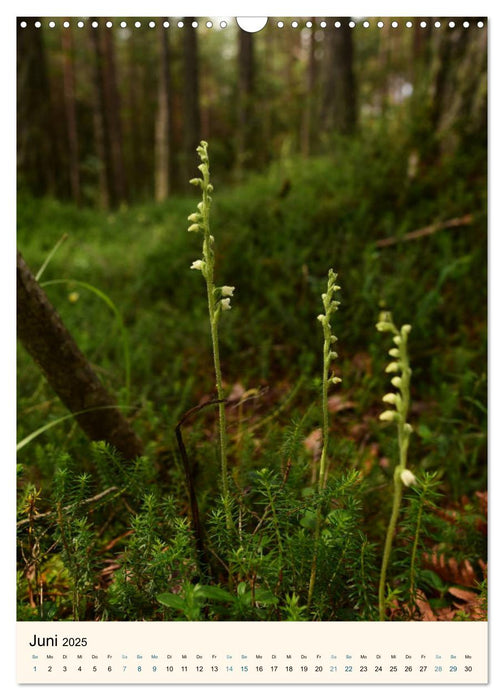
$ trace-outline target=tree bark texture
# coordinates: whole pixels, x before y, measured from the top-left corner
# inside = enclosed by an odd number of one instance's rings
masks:
[[[103,128],[105,156],[105,168],[109,201],[112,206],[117,206],[127,201],[127,193],[126,172],[123,149],[123,141],[119,94],[117,86],[117,79],[114,42],[112,30],[102,27],[100,23],[96,28],[91,28],[91,35],[93,43],[96,63],[95,86],[95,97],[98,109],[101,109],[101,117],[96,123],[98,129]],[[98,131],[97,137],[102,138]]]
[[[62,30],[63,76],[64,99],[65,105],[68,151],[70,187],[73,200],[77,205],[81,205],[81,194],[79,160],[79,148],[76,107],[75,86],[75,76],[73,54],[73,49],[72,30],[68,28]]]
[[[183,56],[184,74],[183,97],[183,140],[184,146],[183,161],[184,185],[185,189],[192,190],[187,182],[197,174],[197,158],[196,149],[201,139],[201,122],[199,96],[199,72],[198,51],[197,30],[192,25],[194,18],[188,16],[184,19],[183,38]]]
[[[255,153],[254,142],[255,125],[253,117],[254,109],[255,75],[253,34],[238,28],[238,35],[238,118],[236,163],[238,174],[253,162]]]
[[[434,33],[432,105],[432,128],[436,131],[442,153],[453,152],[459,147],[463,149],[465,143],[480,139],[486,142],[487,122],[487,28],[480,29],[475,27],[472,20],[470,29],[444,27]]]
[[[105,111],[102,84],[101,83],[102,60],[99,42],[99,37],[95,28],[90,25],[90,36],[94,57],[91,68],[92,72],[93,99],[92,101],[93,123],[94,143],[97,157],[99,164],[98,176],[99,196],[99,204],[102,209],[108,209],[110,204],[110,193],[107,172],[107,155],[106,142]]]
[[[31,20],[29,26],[21,30],[18,17],[17,44],[17,167],[22,179],[36,196],[50,195],[57,196],[58,190],[59,149],[55,133],[56,124],[53,118],[48,65],[44,40],[44,30],[33,26],[35,18],[25,18]]]
[[[128,42],[128,46],[125,67],[127,90],[125,97],[126,113],[125,124],[125,135],[128,141],[128,158],[129,164],[128,171],[129,177],[128,182],[130,195],[137,195],[145,189],[145,173],[149,172],[145,157],[145,152],[143,134],[143,112],[147,106],[144,100],[145,67],[142,60],[141,39],[136,32],[132,32]]]
[[[116,205],[127,201],[127,192],[126,173],[123,149],[121,114],[119,93],[117,83],[117,76],[114,41],[114,35],[112,31],[106,28],[102,33],[101,38],[103,43],[104,67],[103,77],[104,81],[104,90],[106,110],[106,117],[113,183],[115,189]]]
[[[353,65],[353,31],[350,27],[348,19],[341,21],[341,27],[327,31],[325,42],[325,63],[322,112],[322,125],[328,131],[335,131],[342,134],[350,134],[356,130],[357,122],[357,103],[356,86]]]
[[[159,29],[160,45],[158,90],[158,105],[156,121],[155,160],[155,195],[156,201],[161,202],[167,198],[170,191],[170,177],[171,145],[171,86],[170,53],[168,30],[160,23]]]
[[[42,371],[54,391],[69,410],[76,414],[75,419],[91,441],[103,440],[113,446],[128,460],[142,454],[142,443],[122,413],[116,408],[110,408],[116,402],[101,383],[36,280],[19,251],[17,261],[17,335],[22,344]]]
[[[315,55],[315,18],[312,18],[313,25],[309,31],[308,56],[306,75],[306,91],[304,109],[302,118],[301,141],[301,150],[304,157],[310,156],[313,150],[314,135],[315,113],[314,107],[316,102],[316,87],[317,67]]]

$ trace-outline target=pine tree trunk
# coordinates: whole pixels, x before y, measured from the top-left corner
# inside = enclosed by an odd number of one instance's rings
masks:
[[[155,200],[161,202],[166,199],[170,191],[171,129],[170,109],[171,105],[171,85],[170,62],[170,52],[168,31],[160,23],[159,27],[160,45],[159,68],[158,99],[158,105],[156,121],[155,156]]]
[[[99,198],[99,204],[102,209],[108,209],[110,205],[110,193],[107,174],[107,156],[104,100],[102,82],[102,66],[103,58],[101,52],[99,40],[99,36],[96,29],[90,26],[90,35],[94,56],[91,67],[92,75],[93,96],[92,101],[94,138],[96,154],[99,164],[98,176]]]
[[[63,79],[66,125],[68,144],[69,174],[71,192],[73,201],[79,206],[81,203],[81,194],[79,164],[79,152],[76,107],[75,90],[75,80],[73,54],[72,30],[63,28],[62,33],[63,65]]]
[[[125,98],[128,116],[125,122],[125,133],[128,145],[128,166],[130,194],[138,195],[142,190],[144,183],[143,173],[145,172],[144,151],[142,135],[142,112],[144,106],[142,100],[142,82],[144,78],[144,67],[142,59],[142,49],[141,44],[142,38],[134,30],[128,40],[127,54],[125,58],[125,68],[127,91]]]
[[[236,146],[236,167],[238,177],[252,162],[255,149],[253,141],[254,137],[253,111],[254,99],[254,53],[253,34],[238,28],[238,122]]]
[[[486,149],[487,125],[487,36],[486,29],[477,28],[472,17],[469,28],[462,28],[460,21],[455,29],[445,26],[420,36],[413,44],[414,67],[414,89],[411,101],[411,118],[413,142],[419,154],[419,161],[430,168],[446,153],[452,154],[459,150],[463,152],[466,147],[473,148],[477,142]]]
[[[273,75],[276,71],[276,65],[275,61],[277,52],[276,50],[278,43],[278,30],[269,22],[261,32],[261,59],[262,69],[265,75]],[[275,107],[272,99],[258,99],[256,108],[259,112],[261,116],[257,126],[258,130],[257,137],[259,143],[264,144],[271,144],[273,140]],[[257,150],[256,165],[263,167],[269,162],[271,149],[263,147]]]
[[[431,124],[436,133],[442,152],[453,152],[465,142],[480,139],[486,140],[487,118],[487,29],[478,29],[472,19],[471,27],[467,29],[460,27],[453,29],[445,26],[434,32],[432,106],[431,115]]]
[[[187,182],[197,174],[197,157],[196,150],[201,138],[201,123],[199,99],[199,76],[198,53],[197,31],[192,25],[194,18],[188,16],[184,19],[183,38],[183,55],[184,75],[183,98],[183,138],[184,150],[182,160],[182,170],[184,178],[184,188],[191,189]]]
[[[112,189],[116,205],[127,201],[127,193],[126,174],[123,150],[122,127],[121,121],[119,91],[118,93],[114,42],[112,30],[106,28],[101,31],[102,48],[104,59],[103,67],[104,91],[105,100],[107,133],[110,152],[110,156],[112,180]]]
[[[312,18],[312,26],[310,30],[308,52],[308,62],[306,76],[306,96],[302,120],[301,139],[301,151],[303,156],[307,157],[312,153],[314,136],[314,118],[316,99],[315,91],[316,87],[316,70],[315,47],[315,18]]]
[[[356,130],[357,120],[356,87],[353,68],[353,31],[349,26],[349,20],[347,18],[342,20],[340,28],[329,27],[325,36],[326,51],[325,60],[325,73],[322,112],[322,125],[326,131],[335,131],[342,134],[351,134]]]
[[[57,196],[60,183],[58,179],[59,150],[55,132],[48,66],[44,41],[44,31],[42,27],[35,28],[34,23],[37,17],[19,18],[17,24],[17,163],[20,181],[28,186],[35,196]],[[23,30],[20,26],[20,19],[26,19],[29,25]]]
[[[97,149],[102,149],[102,142],[105,159],[105,166],[103,175],[106,179],[106,186],[107,198],[110,205],[115,206],[127,200],[126,173],[123,152],[123,144],[119,94],[117,87],[117,79],[115,63],[115,54],[112,29],[102,28],[103,18],[100,18],[98,26],[90,29],[95,55],[95,69],[94,86],[96,107],[95,112],[95,136],[97,143]],[[102,201],[104,200],[105,186],[101,179]]]
[[[379,39],[377,60],[379,76],[379,80],[382,84],[377,90],[381,116],[385,117],[389,108],[389,84],[391,69],[391,61],[392,29],[389,22],[385,22],[379,33]]]
[[[52,388],[71,413],[91,441],[103,440],[116,448],[128,460],[142,454],[142,443],[118,408],[111,408],[116,402],[103,386],[64,325],[60,317],[35,279],[19,251],[17,261],[17,335],[22,344],[42,371]]]

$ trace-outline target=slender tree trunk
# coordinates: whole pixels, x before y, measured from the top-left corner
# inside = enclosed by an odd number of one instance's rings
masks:
[[[20,26],[20,17],[17,22],[17,159],[19,181],[28,186],[32,193],[38,196],[50,195],[56,196],[58,192],[58,178],[59,150],[55,134],[55,124],[53,118],[49,74],[43,37],[45,32],[42,27],[34,28],[36,17],[26,18],[28,25],[24,30]]]
[[[197,31],[192,25],[194,18],[187,16],[184,20],[183,37],[183,64],[184,68],[183,103],[184,120],[183,125],[183,137],[184,149],[182,161],[182,171],[184,175],[184,187],[188,189],[188,180],[195,176],[197,165],[196,149],[200,141],[201,123],[199,97],[199,72]]]
[[[171,83],[170,60],[170,51],[168,30],[160,23],[159,28],[160,46],[159,69],[158,98],[158,105],[156,122],[155,153],[155,197],[158,202],[164,201],[170,192],[171,124],[170,114],[171,106]]]
[[[389,22],[385,22],[384,26],[380,29],[377,61],[378,61],[381,84],[377,91],[379,102],[380,114],[384,117],[388,111],[389,103],[389,85],[390,73],[392,34],[391,36],[392,29]]]
[[[325,36],[326,53],[325,60],[325,75],[323,93],[322,116],[322,124],[325,130],[346,134],[352,133],[356,130],[357,120],[356,86],[353,68],[353,31],[349,26],[348,17],[342,21],[340,28],[329,27]]]
[[[75,81],[73,51],[72,30],[63,28],[62,33],[63,65],[63,80],[68,148],[69,170],[70,187],[73,201],[79,206],[81,203],[81,193],[79,163],[79,152],[75,90]]]
[[[90,440],[103,440],[115,447],[129,460],[142,454],[142,443],[118,408],[110,408],[116,403],[101,383],[34,277],[20,253],[17,254],[17,334],[24,347],[42,371],[55,392],[70,411],[76,414],[75,418]]]
[[[425,72],[427,67],[431,52],[430,47],[432,32],[432,23],[428,22],[426,27],[420,27],[418,23],[415,23],[414,29],[412,49],[412,61],[414,77],[421,78]]]
[[[434,57],[432,75],[432,84],[431,93],[432,97],[431,122],[431,126],[436,130],[439,126],[443,114],[446,108],[446,95],[450,93],[451,87],[449,83],[449,79],[452,63],[453,46],[448,32],[441,28],[434,34]]]
[[[314,109],[316,101],[315,88],[316,90],[316,70],[315,47],[315,18],[312,18],[312,26],[310,30],[308,48],[308,59],[306,77],[306,93],[302,124],[301,139],[301,151],[303,156],[307,157],[312,153],[314,136]]]
[[[238,175],[251,164],[254,156],[254,122],[253,124],[255,81],[254,50],[254,43],[253,34],[238,28],[238,118],[236,148],[236,167]]]
[[[273,119],[275,108],[271,99],[263,98],[257,100],[256,108],[261,117],[258,121],[257,128],[257,141],[263,146],[258,150],[256,162],[258,166],[264,166],[270,161],[272,152],[272,144],[274,137]],[[265,75],[273,75],[276,70],[275,60],[276,58],[276,49],[278,38],[278,31],[269,21],[266,26],[260,33],[259,43],[261,41],[261,59],[262,69]]]
[[[459,26],[453,29],[446,26],[434,31],[432,35],[432,46],[430,75],[428,127],[434,141],[429,160],[433,162],[443,153],[452,153],[459,149],[472,146],[478,141],[486,147],[487,123],[487,30],[477,28],[472,17],[471,27],[466,29]]]
[[[129,183],[131,193],[139,193],[142,189],[143,180],[142,175],[145,169],[143,154],[142,125],[142,102],[141,87],[144,77],[141,53],[139,45],[142,38],[134,30],[128,38],[128,46],[126,62],[127,88],[126,100],[128,116],[125,126],[128,147]]]
[[[112,30],[105,28],[101,33],[104,61],[104,70],[103,75],[106,112],[106,120],[111,163],[111,170],[113,182],[113,189],[115,196],[115,205],[127,201],[127,189],[125,163],[124,161],[120,101],[117,83],[117,76],[115,56],[115,50]]]
[[[110,205],[115,206],[127,200],[126,174],[123,153],[123,145],[119,95],[118,91],[112,30],[102,27],[103,20],[99,19],[98,27],[90,29],[94,48],[96,68],[94,84],[96,108],[95,113],[95,136],[97,140],[97,147],[103,150],[105,157],[105,171],[107,196]],[[102,180],[102,193],[104,193],[104,184]]]
[[[99,198],[99,204],[102,209],[109,209],[111,199],[109,187],[109,179],[107,176],[107,156],[104,100],[102,82],[103,58],[101,53],[98,30],[90,26],[90,36],[94,58],[91,62],[93,96],[92,101],[93,125],[95,149],[96,154],[99,164],[98,176]]]

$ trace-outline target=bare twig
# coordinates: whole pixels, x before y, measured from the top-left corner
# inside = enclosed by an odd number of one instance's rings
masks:
[[[217,399],[204,402],[186,411],[179,421],[175,428],[176,440],[183,465],[185,474],[190,506],[192,523],[198,555],[200,570],[211,576],[211,567],[206,548],[197,499],[193,471],[191,467],[183,439],[182,434],[182,426],[188,419],[196,413],[209,406],[224,404],[228,406],[236,407],[247,401],[258,397],[254,395],[236,401],[232,401],[227,399]]]
[[[200,571],[211,577],[211,566],[207,554],[205,546],[203,532],[200,518],[193,473],[182,436],[182,426],[185,421],[195,413],[211,405],[227,403],[226,399],[220,399],[205,402],[188,410],[182,417],[175,428],[176,440],[184,468],[191,512],[192,525],[196,543]]]
[[[473,223],[474,219],[473,214],[468,214],[463,216],[454,218],[443,222],[438,222],[405,234],[399,237],[390,237],[378,240],[375,245],[378,247],[385,247],[397,244],[405,240],[412,240],[433,234],[441,230],[463,226]]]
[[[117,486],[112,486],[102,492],[82,501],[82,505],[83,505],[99,501],[106,496],[111,493],[119,490]],[[17,522],[17,527],[20,527],[31,522],[31,521],[38,520],[52,516],[55,513],[52,511],[47,511],[49,512],[35,514],[29,518],[24,519]],[[74,506],[70,505],[64,507],[63,510],[69,510]]]

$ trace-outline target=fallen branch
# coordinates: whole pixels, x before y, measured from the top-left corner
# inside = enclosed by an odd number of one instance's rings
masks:
[[[113,486],[108,488],[104,491],[86,499],[82,501],[82,505],[85,505],[96,502],[100,500],[111,493],[119,490],[117,486]],[[16,523],[16,527],[20,527],[34,521],[50,517],[54,515],[54,511],[49,511],[42,513],[38,513],[30,517],[21,520]],[[72,507],[72,505],[68,505],[63,508],[64,511],[69,511]]]
[[[83,354],[19,252],[17,256],[17,335],[24,347],[41,370],[51,387],[76,420],[83,431],[91,441],[104,441],[116,448],[127,460],[134,459],[143,453],[142,442],[120,410],[115,406],[116,402],[105,388],[87,359]]]
[[[463,226],[473,223],[474,219],[473,214],[468,214],[463,216],[454,218],[443,222],[435,223],[417,230],[407,233],[403,236],[399,237],[390,237],[378,240],[375,245],[378,247],[385,247],[399,243],[405,240],[412,240],[434,234],[435,233],[441,230]]]

